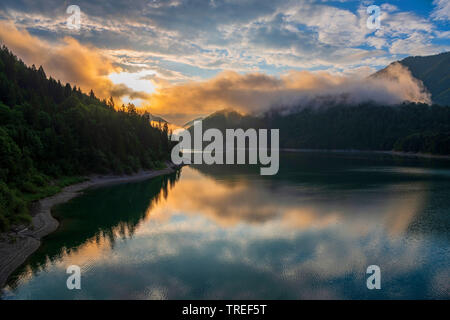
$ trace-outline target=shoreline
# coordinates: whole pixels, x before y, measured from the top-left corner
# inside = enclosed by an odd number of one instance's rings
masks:
[[[307,149],[285,148],[281,148],[280,151],[289,152],[294,152],[315,153],[313,152],[322,153],[345,153],[349,154],[354,153],[365,154],[363,153],[370,154],[381,154],[397,156],[413,158],[426,158],[433,159],[450,160],[450,156],[444,155],[439,155],[422,153],[418,153],[395,151],[386,151],[368,150],[346,149]]]
[[[167,162],[167,168],[159,170],[142,171],[135,174],[126,176],[108,175],[95,175],[89,176],[87,181],[82,182],[65,187],[62,191],[52,196],[38,200],[37,205],[32,214],[32,221],[30,226],[18,231],[11,231],[2,235],[4,239],[0,239],[0,290],[4,287],[10,275],[27,260],[29,256],[39,248],[43,237],[57,230],[59,223],[51,214],[51,210],[53,206],[66,202],[82,194],[84,190],[90,188],[123,183],[143,181],[159,176],[169,174],[174,172],[180,167]],[[7,237],[14,238],[13,242],[8,241]]]

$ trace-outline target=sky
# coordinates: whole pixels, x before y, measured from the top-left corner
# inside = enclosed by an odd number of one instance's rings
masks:
[[[179,125],[199,116],[204,116],[218,109],[236,107],[244,111],[253,111],[269,99],[271,104],[277,102],[261,92],[269,92],[283,102],[295,100],[292,93],[309,85],[317,93],[325,82],[328,91],[347,90],[349,81],[355,87],[350,79],[361,79],[397,60],[413,55],[431,55],[450,50],[450,0],[400,0],[378,1],[336,0],[150,0],[72,1],[50,0],[2,0],[0,4],[0,41],[5,44],[27,64],[42,65],[49,76],[80,86],[85,91],[92,89],[102,98],[112,96],[119,102],[132,102]],[[70,28],[66,21],[73,15],[66,11],[70,5],[77,5],[81,11],[79,29]],[[373,27],[373,11],[368,13],[367,8],[375,4],[380,10],[379,27]]]

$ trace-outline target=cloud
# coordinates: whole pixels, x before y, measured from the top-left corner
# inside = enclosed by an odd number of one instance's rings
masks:
[[[443,43],[437,44],[435,41],[436,38],[442,37],[442,33],[430,21],[411,12],[403,12],[395,10],[381,10],[381,27],[372,35],[367,38],[367,43],[372,46],[378,49],[387,50],[394,55],[430,55],[439,53],[448,50],[449,47]]]
[[[405,38],[398,39],[393,41],[390,48],[390,52],[394,54],[399,54],[422,55],[431,55],[439,53],[441,50],[432,45],[431,46],[430,36],[422,33],[417,32],[413,32]]]
[[[299,2],[294,10],[289,12],[288,21],[295,26],[295,24],[301,24],[311,28],[317,33],[317,40],[324,44],[348,47],[364,44],[366,35],[372,31],[366,27],[366,7],[354,13],[350,11],[331,6],[313,2]]]
[[[377,103],[390,105],[408,101],[430,103],[430,96],[426,91],[421,83],[412,76],[408,69],[399,64],[393,64],[387,70],[384,77],[361,78],[357,76],[336,75],[325,72],[290,71],[278,77],[257,73],[241,74],[230,71],[223,72],[216,77],[206,81],[199,81],[159,88],[151,97],[149,101],[149,109],[171,121],[186,122],[194,117],[205,115],[213,112],[219,109],[230,108],[249,113],[260,113],[276,107],[295,107],[310,106],[334,103],[358,104],[363,102],[372,101]]]
[[[431,17],[435,20],[442,20],[446,21],[450,19],[450,2],[447,0],[434,0],[432,4],[436,6],[431,15]]]
[[[394,5],[387,3],[385,3],[381,5],[381,8],[383,11],[392,12],[398,11],[398,7]]]
[[[45,71],[54,78],[63,82],[67,82],[80,87],[86,92],[93,89],[97,96],[104,98],[111,96],[119,98],[126,95],[135,98],[149,98],[146,94],[141,92],[137,92],[122,84],[114,84],[108,77],[109,74],[122,71],[109,58],[104,55],[97,48],[81,44],[76,40],[70,37],[65,37],[61,42],[55,43],[49,43],[31,35],[27,31],[17,29],[14,24],[0,20],[0,41],[21,58],[27,64],[43,65]]]
[[[447,48],[434,37],[441,33],[431,21],[411,12],[403,12],[399,8],[386,3],[382,5],[382,29],[374,33],[366,27],[368,1],[344,8],[335,1],[257,0],[235,1],[224,0],[204,1],[185,0],[181,1],[137,0],[131,5],[126,0],[116,0],[101,4],[86,0],[77,1],[82,13],[82,27],[80,32],[73,34],[65,26],[67,3],[55,0],[28,1],[24,0],[3,0],[0,6],[0,15],[27,29],[31,34],[52,40],[59,39],[65,35],[73,36],[81,43],[94,45],[104,51],[128,51],[131,55],[121,56],[109,54],[113,61],[129,71],[137,67],[133,64],[136,59],[148,69],[174,72],[176,76],[162,77],[162,71],[159,77],[172,82],[207,78],[225,70],[244,72],[266,71],[273,73],[292,68],[353,68],[361,65],[380,67],[379,61],[371,58],[379,57],[390,62],[397,60],[396,54],[424,54],[441,52]],[[418,32],[422,34],[419,38],[413,34]]]
[[[92,88],[99,97],[122,97],[126,100],[144,101],[143,106],[149,106],[152,112],[180,125],[196,117],[205,115],[222,108],[233,108],[246,112],[260,112],[276,105],[294,106],[332,97],[355,104],[364,99],[390,104],[405,100],[428,102],[427,97],[420,85],[405,71],[403,76],[384,84],[374,79],[361,81],[361,77],[344,75],[356,70],[371,70],[378,69],[407,54],[421,55],[437,53],[446,49],[445,42],[436,43],[436,38],[446,36],[430,20],[387,4],[382,5],[382,28],[376,31],[367,29],[366,3],[356,4],[352,10],[331,1],[258,0],[238,1],[135,1],[131,7],[126,1],[116,0],[105,6],[84,0],[79,1],[82,13],[82,27],[79,33],[70,32],[65,26],[65,5],[55,0],[45,0],[33,2],[5,0],[0,7],[0,15],[28,31],[19,30],[3,21],[0,37],[11,49],[29,64],[42,64],[49,75],[82,87],[86,91]],[[125,81],[115,81],[110,75],[127,72],[134,83],[149,83],[148,90]],[[330,73],[290,71],[289,70],[325,70]],[[154,72],[143,78],[135,79],[143,71]],[[158,89],[155,94],[150,93],[155,85]],[[311,82],[317,83],[315,87],[307,86]]]

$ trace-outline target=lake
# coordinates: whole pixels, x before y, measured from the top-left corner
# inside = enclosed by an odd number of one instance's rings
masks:
[[[58,230],[45,238],[43,244],[10,279],[2,295],[2,299],[386,299],[450,299],[450,161],[444,160],[411,158],[369,153],[299,153],[280,154],[280,170],[277,176],[259,176],[259,166],[185,166],[178,173],[141,182],[116,185],[88,190],[81,196],[54,208],[53,213],[62,223]],[[77,264],[81,269],[81,290],[68,290],[66,267]],[[368,290],[366,268],[375,264],[381,268],[381,290]]]

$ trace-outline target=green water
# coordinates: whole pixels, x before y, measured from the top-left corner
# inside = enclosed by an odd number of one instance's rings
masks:
[[[254,299],[371,299],[388,298],[425,299],[450,298],[450,161],[406,158],[375,154],[285,153],[281,155],[279,175],[260,177],[258,167],[238,166],[206,166],[184,167],[179,173],[142,182],[118,185],[89,190],[83,195],[54,209],[53,213],[62,223],[58,231],[46,237],[41,248],[12,276],[3,292],[3,299]],[[368,290],[366,286],[366,267],[377,264],[381,269],[381,290]],[[77,264],[81,269],[81,290],[68,290],[66,268]]]

